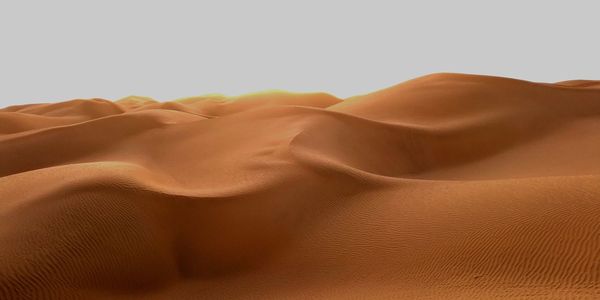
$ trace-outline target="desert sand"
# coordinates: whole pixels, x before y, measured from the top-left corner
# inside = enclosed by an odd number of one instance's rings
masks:
[[[420,77],[370,94],[343,99],[324,93],[301,94],[274,92],[228,97],[215,95],[158,102],[146,97],[128,97],[114,102],[102,99],[74,100],[58,103],[11,106],[0,110],[0,299],[377,299],[528,298],[600,298],[600,81],[577,80],[554,83],[538,83],[499,77],[443,73]]]

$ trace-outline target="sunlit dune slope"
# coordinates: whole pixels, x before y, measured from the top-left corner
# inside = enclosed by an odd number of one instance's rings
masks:
[[[375,92],[342,100],[325,93],[298,94],[276,91],[233,97],[212,95],[159,102],[147,97],[132,96],[113,102],[101,99],[75,100],[58,103],[21,105],[0,109],[0,299],[224,299],[447,298],[600,297],[600,81],[577,80],[554,83],[536,83],[500,77],[455,74],[430,74]]]

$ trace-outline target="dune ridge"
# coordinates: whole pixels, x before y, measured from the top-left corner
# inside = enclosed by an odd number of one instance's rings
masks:
[[[599,298],[600,290],[600,81],[586,80],[541,83],[491,76],[443,73],[420,77],[368,94],[343,99],[324,93],[300,94],[278,91],[232,97],[213,95],[159,102],[147,97],[130,96],[116,101],[96,99],[12,106],[0,110],[0,299],[220,299],[475,298]]]

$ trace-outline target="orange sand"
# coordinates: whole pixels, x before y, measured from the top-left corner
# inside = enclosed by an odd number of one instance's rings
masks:
[[[0,110],[0,299],[76,298],[219,299],[449,298],[534,297],[600,297],[600,81],[579,80],[549,84],[495,77],[455,74],[434,74],[343,101],[327,94],[264,93],[231,98],[207,96],[160,103],[148,98],[130,97],[114,102],[100,99],[14,106]]]

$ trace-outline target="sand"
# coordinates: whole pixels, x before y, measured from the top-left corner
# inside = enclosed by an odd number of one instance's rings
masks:
[[[342,100],[324,93],[304,94],[273,92],[234,97],[214,96],[195,97],[162,103],[141,96],[112,101],[97,99],[14,106],[0,109],[0,299],[239,299],[284,299],[447,298],[600,297],[600,81],[578,80],[555,83],[536,83],[499,77],[456,74],[430,74],[372,93]]]

